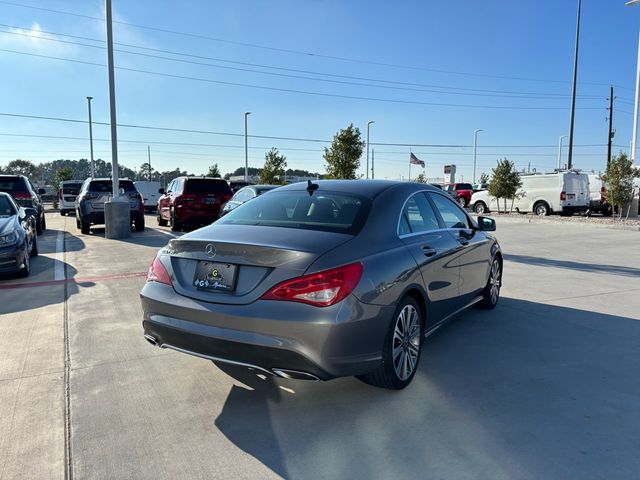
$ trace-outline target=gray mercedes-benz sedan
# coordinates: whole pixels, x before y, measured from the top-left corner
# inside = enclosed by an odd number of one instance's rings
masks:
[[[479,217],[476,223],[448,194],[430,186],[417,183],[374,180],[337,180],[293,184],[279,188],[242,205],[209,226],[170,241],[154,258],[142,294],[144,337],[154,345],[229,364],[245,366],[269,375],[302,380],[327,380],[335,377],[355,375],[369,384],[398,390],[409,384],[417,371],[423,339],[447,320],[472,305],[491,309],[498,303],[503,261],[498,241],[488,232],[495,231],[494,219]]]

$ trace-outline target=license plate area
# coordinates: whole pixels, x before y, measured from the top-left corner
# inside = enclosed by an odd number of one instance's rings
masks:
[[[567,198],[570,200],[573,200],[577,197],[575,196],[577,195],[569,193],[571,194],[567,194]]]
[[[198,261],[193,282],[193,286],[200,290],[232,292],[235,288],[237,266],[232,264],[204,261]]]
[[[209,196],[211,197],[205,197],[204,202],[204,204],[211,205],[211,204],[215,204],[216,200],[217,199],[213,196]]]

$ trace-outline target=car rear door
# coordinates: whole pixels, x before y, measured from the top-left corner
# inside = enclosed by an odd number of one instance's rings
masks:
[[[419,192],[410,197],[405,204],[399,222],[399,237],[409,251],[420,268],[422,276],[424,288],[429,300],[429,314],[428,321],[430,326],[437,324],[452,312],[456,310],[458,304],[459,286],[459,267],[457,255],[458,244],[455,240],[442,226],[432,206],[423,192]]]
[[[457,261],[459,262],[459,307],[465,306],[481,293],[487,282],[491,263],[491,243],[485,233],[474,228],[470,219],[457,203],[443,195],[435,193],[429,193],[429,197],[432,201],[439,215],[445,231],[451,235],[457,245],[455,249]]]

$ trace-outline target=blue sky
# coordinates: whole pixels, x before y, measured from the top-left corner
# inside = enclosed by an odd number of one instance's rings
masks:
[[[478,173],[490,170],[497,158],[508,157],[520,168],[553,169],[556,163],[558,136],[568,131],[576,7],[574,0],[414,1],[401,2],[316,0],[114,1],[114,39],[118,49],[216,65],[198,65],[116,51],[116,66],[202,80],[190,80],[120,69],[116,71],[118,123],[243,134],[243,111],[250,111],[249,134],[326,140],[352,122],[364,132],[367,120],[373,120],[370,142],[406,144],[401,146],[374,145],[377,178],[407,176],[410,149],[427,162],[427,177],[441,177],[444,164],[456,163],[459,177],[471,178],[473,129],[479,128]],[[631,133],[637,40],[640,23],[640,7],[626,8],[623,0],[583,0],[583,9],[575,142],[578,146],[574,154],[576,168],[601,170],[606,162],[608,84],[616,84],[616,151],[628,149]],[[104,67],[0,51],[0,112],[87,120],[86,95],[92,95],[94,121],[109,121],[107,71]],[[0,2],[0,49],[105,64],[106,50],[74,44],[102,46],[101,42],[55,35],[66,34],[104,41],[104,22],[84,17],[103,17],[102,1],[56,0]],[[153,167],[164,171],[178,167],[200,174],[216,161],[224,173],[244,164],[243,137],[118,128],[120,162],[134,168],[146,161],[147,143],[151,146]],[[0,116],[0,165],[18,157],[39,161],[88,157],[87,125]],[[322,143],[250,138],[249,165],[261,167],[266,149],[277,147],[287,156],[289,167],[323,171]],[[96,157],[110,159],[108,127],[95,125]],[[385,100],[379,101],[275,91],[213,82],[239,83],[262,87]],[[17,6],[12,3],[79,14],[75,16]],[[146,28],[139,25],[192,34],[188,37]],[[310,77],[305,79],[263,74],[255,71]],[[42,135],[77,139],[19,137],[14,135]],[[168,51],[218,60],[170,55]],[[455,145],[439,148],[419,145]],[[280,50],[315,53],[307,55]]]

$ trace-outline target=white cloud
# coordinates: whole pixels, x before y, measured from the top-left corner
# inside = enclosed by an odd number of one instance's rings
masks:
[[[8,31],[0,32],[0,47],[8,49],[16,49],[27,52],[44,54],[43,53],[53,54],[70,53],[76,48],[71,44],[55,40],[64,39],[49,34],[42,30],[41,25],[37,22],[33,22],[30,28],[9,28]]]

